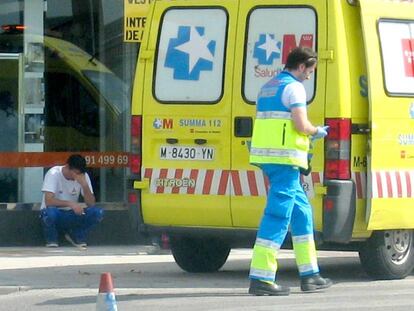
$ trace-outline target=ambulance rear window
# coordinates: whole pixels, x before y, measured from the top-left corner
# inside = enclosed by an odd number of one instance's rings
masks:
[[[224,69],[224,57],[228,17],[226,11],[221,8],[172,8],[165,13],[161,24],[156,61],[154,95],[160,102],[172,104],[177,103],[192,103],[213,104],[219,101],[223,93]]]
[[[385,88],[388,94],[396,96],[401,95],[414,95],[414,21],[380,20],[378,25],[380,40],[382,56],[384,75]]]
[[[251,103],[255,102],[260,88],[269,80],[283,69],[287,56],[290,50],[300,45],[315,49],[316,43],[316,14],[314,10],[308,7],[261,7],[252,10],[250,13],[247,28],[247,40],[245,54],[245,63],[243,93],[246,100]],[[315,79],[313,74],[310,80],[304,82],[307,94],[307,99],[308,103],[314,97],[315,87]]]

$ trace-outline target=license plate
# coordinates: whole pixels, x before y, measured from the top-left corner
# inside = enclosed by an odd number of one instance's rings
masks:
[[[167,160],[196,160],[209,161],[214,160],[215,154],[215,149],[211,147],[186,146],[185,146],[160,146],[160,158]]]

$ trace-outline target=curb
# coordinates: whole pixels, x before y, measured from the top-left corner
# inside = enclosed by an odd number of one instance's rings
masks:
[[[17,292],[27,291],[31,289],[31,287],[27,286],[0,286],[0,295],[5,295]]]

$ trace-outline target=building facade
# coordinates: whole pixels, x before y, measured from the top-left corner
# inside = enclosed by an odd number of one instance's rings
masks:
[[[0,0],[0,120],[2,127],[0,134],[0,211],[4,216],[0,224],[0,231],[8,231],[9,239],[2,244],[19,242],[19,232],[28,226],[32,228],[29,235],[36,236],[39,232],[36,215],[42,197],[41,188],[44,175],[49,167],[63,163],[70,153],[81,153],[86,157],[97,201],[108,211],[113,211],[117,226],[123,226],[124,234],[129,235],[121,219],[127,218],[125,177],[129,159],[130,105],[131,89],[139,44],[124,41],[123,25],[124,17],[124,0]],[[33,238],[27,238],[28,244]]]

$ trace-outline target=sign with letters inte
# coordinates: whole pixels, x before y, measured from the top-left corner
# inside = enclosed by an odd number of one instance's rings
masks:
[[[149,8],[149,4],[153,1],[151,0],[124,0],[124,42],[141,42],[143,37],[144,28],[145,26],[147,13]]]

